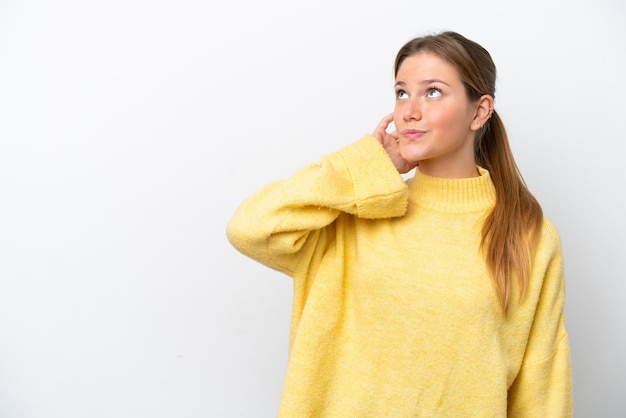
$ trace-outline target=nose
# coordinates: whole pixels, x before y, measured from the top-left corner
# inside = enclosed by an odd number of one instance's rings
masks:
[[[405,121],[416,120],[421,120],[421,106],[418,100],[412,99],[408,99],[405,104],[405,108],[403,114]]]

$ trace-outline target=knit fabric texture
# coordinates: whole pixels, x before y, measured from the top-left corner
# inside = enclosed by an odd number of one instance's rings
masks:
[[[482,224],[495,203],[495,190],[488,172],[479,167],[479,177],[463,179],[442,179],[430,177],[416,170],[414,178],[403,180],[376,139],[369,135],[305,168],[286,179],[271,183],[241,204],[227,226],[227,235],[232,245],[244,254],[293,278],[294,290],[288,367],[279,409],[279,417],[571,417],[572,411],[570,352],[564,318],[564,282],[561,245],[558,232],[550,221],[544,220],[527,292],[522,300],[514,280],[508,316],[503,314],[480,247]]]

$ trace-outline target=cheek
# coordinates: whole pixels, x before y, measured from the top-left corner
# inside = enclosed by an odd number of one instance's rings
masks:
[[[430,121],[435,125],[441,127],[445,127],[449,129],[459,129],[463,128],[464,122],[466,118],[466,114],[458,109],[450,108],[442,108],[434,110],[430,114]]]
[[[402,114],[400,109],[398,105],[397,104],[394,108],[393,115],[393,122],[396,127],[398,127],[402,120]]]
[[[429,118],[431,123],[438,125],[445,126],[449,125],[454,119],[451,111],[447,108],[436,107],[431,109],[429,113]]]

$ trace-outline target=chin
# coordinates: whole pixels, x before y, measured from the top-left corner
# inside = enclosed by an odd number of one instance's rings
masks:
[[[410,150],[404,149],[400,152],[401,157],[410,162],[418,162],[422,160],[426,159],[423,153],[411,152]]]

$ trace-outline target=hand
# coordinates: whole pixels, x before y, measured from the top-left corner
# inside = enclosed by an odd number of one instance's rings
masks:
[[[398,136],[396,131],[391,132],[387,132],[387,129],[393,120],[393,114],[389,114],[383,118],[377,126],[372,134],[382,145],[399,173],[403,174],[408,172],[417,166],[418,162],[414,162],[408,161],[401,156],[400,152],[400,148],[398,140]]]

